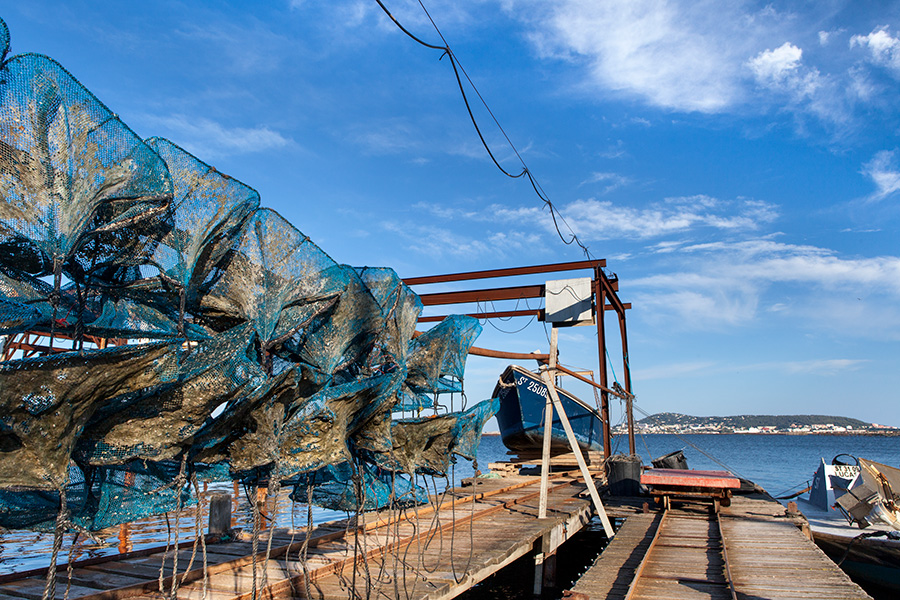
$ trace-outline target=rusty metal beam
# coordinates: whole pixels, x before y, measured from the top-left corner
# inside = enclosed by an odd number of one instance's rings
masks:
[[[532,353],[516,353],[500,351],[476,347],[472,346],[469,350],[469,354],[479,356],[494,358],[499,358],[511,360],[536,360],[541,362],[545,362],[549,360],[550,354]]]
[[[516,300],[534,298],[543,298],[545,293],[545,286],[541,284],[476,290],[469,290],[424,294],[418,295],[425,306],[472,303],[507,300]]]
[[[616,397],[626,398],[629,396],[624,396],[620,393],[595,382],[574,371],[568,369],[560,365],[556,365],[556,370],[571,376],[606,393],[615,395]]]
[[[464,313],[468,316],[483,319],[501,318],[500,319],[525,316],[537,317],[539,321],[544,319],[544,309],[529,309],[525,310],[498,311],[494,312],[478,312]],[[425,316],[418,319],[419,323],[439,322],[451,315],[435,315],[433,316]]]
[[[597,267],[606,267],[606,259],[597,260],[590,260],[539,265],[468,272],[451,274],[407,278],[402,280],[409,286],[493,278],[506,277],[587,269],[593,269]]]
[[[537,317],[540,322],[544,320],[545,313],[544,309],[525,309],[521,310],[502,311],[488,312],[475,312],[461,313],[469,316],[481,319],[487,319],[498,318],[503,319],[507,318],[527,316],[532,317]],[[418,323],[429,323],[441,321],[451,315],[431,315],[418,318]],[[611,311],[615,308],[610,304],[605,304],[605,311]],[[622,306],[626,309],[631,309],[631,303],[624,303]]]

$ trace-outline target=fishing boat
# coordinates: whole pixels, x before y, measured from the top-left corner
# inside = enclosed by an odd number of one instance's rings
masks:
[[[544,427],[544,412],[547,400],[548,390],[540,375],[516,365],[510,365],[501,374],[492,396],[501,400],[497,417],[503,443],[511,451],[522,453],[538,452],[542,450]],[[563,389],[556,387],[559,398],[580,447],[585,451],[602,451],[601,417],[597,409]],[[554,411],[551,433],[551,455],[570,451],[569,443],[558,413]]]
[[[829,464],[822,460],[810,486],[808,498],[798,498],[798,507],[808,520],[815,543],[846,572],[863,585],[870,584],[900,593],[900,469],[861,458],[850,457],[856,464],[849,464],[838,456]]]

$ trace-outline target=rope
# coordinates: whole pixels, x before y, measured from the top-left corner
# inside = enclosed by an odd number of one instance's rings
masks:
[[[77,530],[73,538],[69,553],[67,568],[67,574],[66,589],[64,595],[64,600],[68,600],[69,598],[72,581],[72,577],[74,572],[74,565],[73,565],[77,542],[80,534]]]
[[[55,598],[56,586],[56,573],[58,554],[62,545],[62,537],[68,515],[65,485],[61,485],[59,489],[60,497],[60,506],[56,521],[53,543],[49,567],[47,573],[47,578],[43,595],[43,600],[47,600]]]
[[[208,561],[205,535],[201,533],[199,536],[201,544],[203,563],[203,590],[201,600],[206,600],[208,595],[208,586],[209,582],[208,571]],[[198,518],[202,518],[203,514],[203,504],[196,475],[193,472],[191,478],[198,500]]]
[[[884,536],[892,540],[900,540],[900,532],[896,531],[872,531],[870,532],[864,532],[852,538],[845,551],[841,559],[836,563],[839,567],[846,560],[855,542],[860,539]]]

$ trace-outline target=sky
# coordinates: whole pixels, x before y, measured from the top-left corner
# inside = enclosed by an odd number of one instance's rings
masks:
[[[900,427],[900,250],[896,242],[900,216],[900,3],[823,0],[815,2],[725,2],[698,0],[422,0],[425,7],[503,130],[467,86],[476,119],[501,166],[516,174],[523,168],[518,154],[579,240],[619,278],[621,299],[634,307],[628,313],[629,362],[639,409],[700,415],[829,413]],[[560,239],[549,213],[526,180],[506,177],[493,165],[472,125],[448,60],[401,33],[374,0],[273,0],[265,3],[168,1],[142,2],[0,0],[0,14],[10,29],[12,53],[36,52],[54,57],[141,137],[163,136],[259,191],[263,205],[277,210],[341,264],[392,267],[403,277],[581,260],[583,250]],[[516,352],[547,351],[549,336],[543,323],[519,319],[486,323],[477,346]],[[584,327],[560,331],[560,360],[579,369],[598,369],[596,329]],[[382,0],[408,31],[437,45],[441,39],[418,0]],[[467,401],[489,398],[505,362],[472,357],[466,372]],[[621,349],[611,342],[612,377],[623,378]],[[483,287],[540,282],[542,278],[486,282]]]

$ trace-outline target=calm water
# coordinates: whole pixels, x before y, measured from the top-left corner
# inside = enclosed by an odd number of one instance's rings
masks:
[[[676,450],[683,450],[690,469],[722,469],[724,464],[739,476],[752,480],[774,495],[781,495],[792,489],[802,489],[811,478],[822,458],[829,462],[836,454],[847,453],[895,466],[900,466],[900,438],[860,436],[820,435],[793,436],[779,435],[727,435],[693,434],[679,436],[658,434],[650,434],[637,437],[636,451],[649,466],[650,460]],[[80,541],[76,548],[75,557],[83,558],[166,544],[167,534],[174,542],[176,520],[170,515],[168,528],[165,517],[156,517],[122,527],[116,527],[97,533],[103,542]],[[0,574],[47,565],[53,535],[17,531],[0,532]],[[278,526],[305,526],[308,508],[302,504],[292,504],[287,498],[287,490],[280,495],[277,516],[273,519]],[[489,463],[504,460],[507,454],[498,436],[484,436],[478,455],[478,469],[487,472]],[[431,492],[445,488],[449,482],[472,476],[473,464],[461,459],[454,469],[453,477],[445,479],[419,478],[418,482]],[[251,529],[251,510],[242,489],[233,504],[234,524],[247,530]],[[178,540],[185,541],[193,538],[196,524],[196,509],[184,510],[177,528]],[[346,518],[346,513],[313,509],[314,523]],[[614,440],[614,451],[627,453],[627,439],[621,436]],[[68,536],[60,560],[66,562],[73,537]],[[233,493],[232,485],[224,485],[214,489]],[[206,522],[205,512],[201,517],[201,524]],[[275,512],[270,505],[269,517]]]

